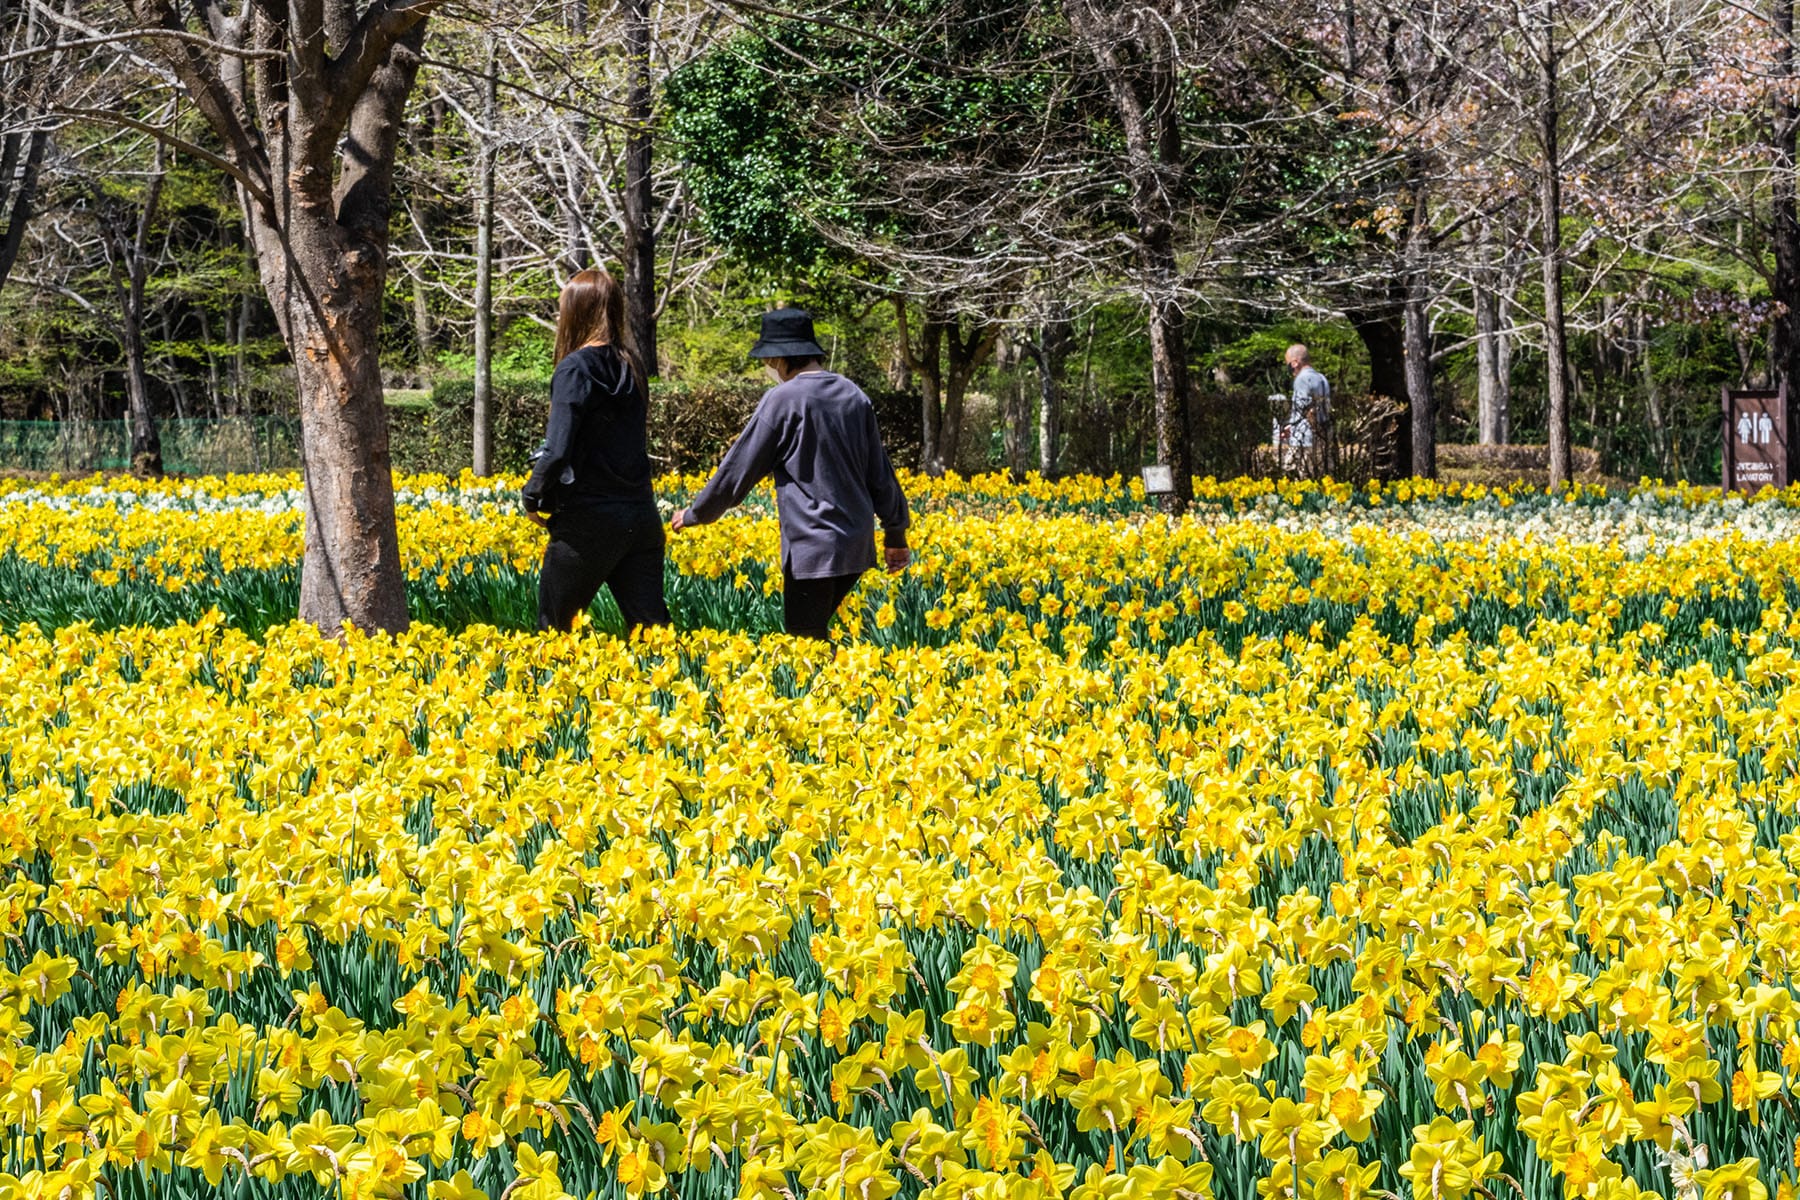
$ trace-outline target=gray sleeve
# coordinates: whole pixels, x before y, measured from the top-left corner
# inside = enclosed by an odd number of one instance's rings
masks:
[[[1289,419],[1297,418],[1309,410],[1312,404],[1309,380],[1303,372],[1295,377],[1292,388]]]
[[[688,506],[688,515],[694,525],[711,523],[740,503],[771,470],[777,458],[779,435],[779,417],[771,413],[772,406],[766,395],[743,431],[728,450],[710,480]]]
[[[875,514],[882,527],[885,545],[889,547],[907,546],[906,531],[910,523],[908,503],[881,438],[873,406],[868,405],[866,419],[868,446],[867,480]]]

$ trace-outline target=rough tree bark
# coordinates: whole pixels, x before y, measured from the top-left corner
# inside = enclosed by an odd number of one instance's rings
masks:
[[[332,633],[345,625],[396,632],[408,626],[405,580],[397,544],[387,419],[383,404],[378,341],[388,257],[394,159],[406,100],[417,76],[426,18],[444,0],[251,0],[231,12],[206,0],[132,0],[137,22],[189,36],[143,38],[142,50],[168,64],[223,147],[222,152],[201,151],[236,180],[260,276],[296,370],[303,435],[305,541],[299,616]]]
[[[629,75],[626,99],[625,187],[623,196],[624,234],[624,286],[632,339],[648,375],[657,375],[656,290],[656,244],[652,165],[652,113],[650,0],[624,0],[624,36]]]
[[[1544,293],[1549,485],[1556,489],[1568,484],[1572,474],[1568,382],[1568,364],[1562,266],[1561,219],[1559,58],[1555,32],[1555,0],[1541,0],[1538,54],[1540,91],[1537,131],[1542,157],[1539,180],[1540,263]]]

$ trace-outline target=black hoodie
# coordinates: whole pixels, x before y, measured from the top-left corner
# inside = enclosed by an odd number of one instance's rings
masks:
[[[551,385],[551,405],[544,445],[521,495],[527,512],[552,511],[588,502],[653,501],[651,466],[647,450],[647,402],[626,360],[612,346],[586,346],[569,353],[557,366]]]

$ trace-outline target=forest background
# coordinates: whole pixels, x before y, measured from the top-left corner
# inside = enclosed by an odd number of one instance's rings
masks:
[[[838,0],[790,10],[778,0],[544,0],[540,3],[431,5],[431,21],[408,27],[417,79],[396,100],[384,301],[373,337],[399,466],[514,468],[541,428],[556,293],[571,271],[604,264],[626,281],[639,348],[658,368],[659,445],[669,466],[695,467],[727,438],[763,386],[746,354],[760,311],[791,301],[814,310],[833,363],[874,394],[897,459],[930,470],[1130,471],[1155,460],[1222,475],[1257,469],[1290,340],[1310,345],[1376,475],[1436,475],[1443,443],[1547,444],[1550,477],[1568,478],[1589,446],[1608,475],[1718,480],[1719,389],[1785,379],[1800,345],[1800,228],[1794,220],[1795,96],[1791,0],[1520,0],[1312,0]],[[202,418],[297,415],[295,368],[250,227],[243,162],[181,64],[187,54],[242,71],[264,53],[209,33],[236,19],[223,5],[98,0],[0,0],[0,421],[130,420],[136,465],[156,469],[159,425]],[[390,0],[363,15],[423,7]]]

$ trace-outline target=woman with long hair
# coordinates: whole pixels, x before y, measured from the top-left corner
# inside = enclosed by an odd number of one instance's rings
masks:
[[[590,269],[574,274],[560,294],[550,412],[546,436],[522,495],[524,510],[549,531],[539,584],[539,629],[567,630],[592,601],[603,583],[610,588],[629,630],[670,621],[664,595],[664,533],[654,498],[647,444],[648,394],[643,366],[628,343],[623,290],[607,271]]]

